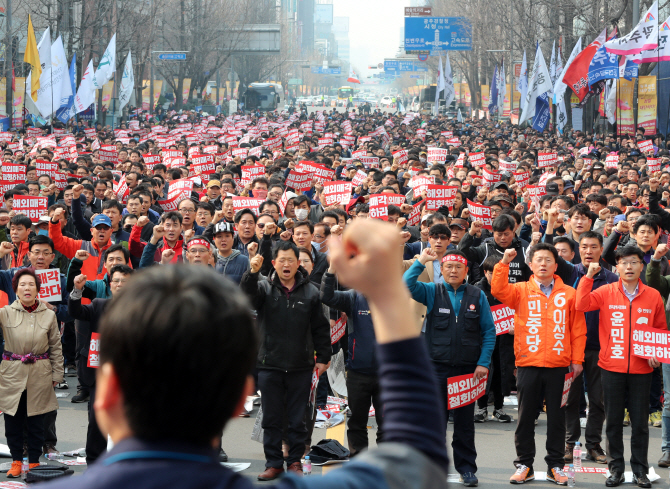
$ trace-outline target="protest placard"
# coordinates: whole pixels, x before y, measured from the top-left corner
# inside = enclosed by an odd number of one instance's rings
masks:
[[[472,221],[482,221],[484,229],[492,230],[492,225],[491,208],[487,206],[473,202],[467,198],[467,204],[470,214]]]
[[[500,305],[491,306],[491,312],[493,317],[497,335],[508,333],[514,324],[514,317],[515,311],[503,304],[498,304]]]
[[[34,223],[38,222],[40,217],[47,213],[47,203],[48,199],[47,197],[35,196],[15,195],[13,202],[13,211],[17,214],[24,214]]]
[[[538,153],[538,167],[543,168],[557,165],[557,153]]]
[[[466,374],[458,376],[447,378],[448,390],[448,409],[451,410],[473,403],[485,394],[488,374],[481,379],[475,380],[473,374]]]
[[[347,315],[344,313],[340,313],[340,318],[336,322],[331,325],[331,344],[335,344],[344,334],[346,330],[347,322]]]
[[[446,206],[452,211],[455,200],[456,192],[458,191],[458,187],[454,186],[432,185],[428,185],[426,193],[427,193],[426,208],[428,210],[437,210],[441,207]]]
[[[58,302],[62,300],[62,295],[60,273],[60,269],[47,269],[43,270],[35,270],[36,275],[40,278],[41,284],[40,291],[38,295],[38,299],[48,302]]]
[[[324,182],[323,186],[325,190],[323,190],[326,206],[334,205],[338,204],[346,206],[351,199],[352,189],[353,186],[351,182]]]

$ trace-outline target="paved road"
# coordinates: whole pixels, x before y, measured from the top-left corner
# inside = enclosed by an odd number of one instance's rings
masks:
[[[515,455],[514,442],[515,422],[506,424],[490,421],[486,423],[477,425],[476,443],[478,452],[478,475],[481,487],[499,488],[510,487],[508,480],[514,469],[512,463]],[[262,445],[249,439],[258,407],[254,407],[254,412],[250,418],[238,418],[231,421],[224,432],[223,445],[232,463],[251,463],[250,467],[242,472],[249,477],[256,482],[256,477],[264,468]],[[70,399],[75,393],[76,379],[69,377],[70,389],[62,392],[69,392],[69,397],[59,400],[60,407],[57,420],[58,448],[63,451],[76,449],[85,446],[86,420],[86,404],[71,404]],[[668,487],[668,469],[658,469],[655,464],[661,454],[661,429],[650,427],[650,462],[662,479],[652,487]],[[316,429],[313,438],[313,444],[324,438],[337,438],[346,445],[343,425],[329,429]],[[577,487],[598,488],[604,487],[604,477],[600,474],[578,474]],[[542,413],[537,426],[536,444],[538,448],[544,447],[546,430],[546,417]],[[373,417],[370,421],[370,434],[371,446],[374,446],[375,432]],[[175,403],[181,396],[188,395],[187,391],[175,387]],[[550,483],[537,481],[530,484],[531,487],[550,487]],[[536,464],[537,471],[543,470],[542,450],[538,450],[541,454]],[[505,408],[516,420],[516,408],[511,405]],[[0,423],[0,443],[4,443],[4,423]],[[624,429],[627,447],[629,446],[630,426]],[[584,462],[585,467],[606,467],[590,462]],[[319,476],[322,472],[322,468],[314,467],[313,474]],[[448,440],[450,440],[454,425],[448,425]],[[78,474],[86,467],[73,467]],[[0,482],[6,480],[4,475],[0,475]],[[327,466],[326,471],[335,469]],[[1,463],[10,459],[0,459]],[[257,483],[262,486],[269,483]],[[627,448],[626,457],[630,453]]]

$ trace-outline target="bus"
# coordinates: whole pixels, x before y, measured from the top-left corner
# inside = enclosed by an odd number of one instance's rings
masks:
[[[279,109],[283,109],[284,101],[284,93],[281,84],[277,83],[251,83],[248,88],[243,98],[245,104],[244,108],[247,110],[252,110],[271,111]]]
[[[354,89],[351,87],[347,86],[343,86],[338,89],[338,99],[341,100],[348,100],[349,98],[354,96]]]

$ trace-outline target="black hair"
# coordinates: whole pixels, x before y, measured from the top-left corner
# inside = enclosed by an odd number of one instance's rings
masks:
[[[647,226],[651,227],[654,232],[658,233],[659,229],[658,220],[656,219],[656,215],[647,214],[647,215],[642,216],[637,220],[633,226],[633,233],[637,234],[638,231],[641,226]]]
[[[176,211],[171,211],[169,212],[163,213],[161,216],[160,223],[164,223],[169,220],[172,221],[177,221],[181,225],[183,221],[183,217],[181,213]]]
[[[514,218],[510,215],[505,214],[501,214],[493,220],[492,227],[492,232],[504,232],[508,229],[514,231],[516,226],[516,222]]]
[[[255,225],[256,221],[257,222],[258,218],[253,212],[250,208],[245,208],[238,211],[237,212],[234,217],[234,222],[235,224],[239,223],[239,222],[244,215],[248,214],[252,216]]]
[[[305,221],[297,221],[294,225],[293,230],[297,229],[299,227],[304,226],[308,226],[309,230],[312,235],[314,231],[314,226],[312,222],[307,220]]]
[[[108,255],[114,252],[118,251],[122,251],[124,256],[124,262],[129,263],[130,258],[130,254],[128,249],[123,246],[122,243],[116,243],[105,250],[103,256],[103,263],[106,262]]]
[[[598,240],[601,247],[603,246],[603,238],[602,234],[592,231],[587,231],[583,233],[582,233],[579,238],[579,242],[581,245],[581,241],[586,238],[591,239],[596,239]]]
[[[110,281],[111,279],[115,273],[120,273],[124,275],[131,275],[134,271],[130,266],[126,265],[116,265],[111,268],[109,274]]]
[[[105,312],[100,325],[101,364],[111,363],[123,394],[125,412],[130,428],[137,437],[148,440],[177,440],[211,448],[211,441],[220,434],[235,410],[256,360],[257,339],[248,301],[238,287],[215,272],[204,267],[167,266],[153,268],[137,276],[118,295]],[[188,406],[174,408],[172,383],[164,383],[165,377],[184,385],[196,378],[204,385],[217,386],[211,389],[196,389]],[[175,413],[184,420],[168,431],[164,428],[174,420]],[[174,362],[174,358],[188,358],[189,362]]]
[[[560,236],[562,237],[558,237],[553,240],[554,245],[555,245],[559,243],[563,243],[568,245],[570,249],[570,251],[574,253],[575,249],[575,243],[570,239],[564,236]]]
[[[11,218],[11,219],[9,223],[11,225],[19,226],[23,226],[28,230],[30,230],[32,226],[32,222],[30,218],[23,214],[18,214]]]
[[[38,234],[29,239],[29,251],[31,251],[34,245],[45,244],[49,245],[53,253],[54,249],[54,244],[52,239],[48,236]]]
[[[484,272],[488,271],[493,272],[495,265],[501,261],[501,257],[496,255],[489,255],[484,261],[481,266]]]
[[[102,209],[100,209],[104,212],[106,210],[113,208],[117,209],[122,216],[123,214],[123,210],[124,208],[122,204],[116,200],[107,200],[109,201],[104,201],[102,204]]]
[[[530,248],[528,252],[528,261],[532,261],[534,254],[539,251],[547,251],[551,252],[553,256],[555,261],[558,262],[559,255],[556,249],[553,245],[544,242],[540,242]]]
[[[619,260],[631,256],[637,256],[640,260],[640,261],[644,262],[644,253],[641,249],[636,246],[628,245],[629,246],[621,247],[617,248],[615,255],[615,259],[618,265]]]
[[[299,250],[296,244],[292,241],[286,241],[280,240],[274,248],[272,254],[272,259],[276,261],[279,251],[287,251],[291,250],[295,253],[296,259],[300,260],[299,259]]]
[[[429,229],[429,237],[444,234],[450,239],[451,237],[451,231],[447,224],[443,224],[439,223],[432,225]]]

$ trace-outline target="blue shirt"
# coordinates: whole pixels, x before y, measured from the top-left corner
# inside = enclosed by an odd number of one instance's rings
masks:
[[[484,367],[489,368],[493,351],[495,346],[496,336],[495,326],[488,301],[484,292],[480,290],[480,297],[479,301],[480,311],[480,327],[482,339],[482,350],[477,364]],[[435,301],[435,296],[437,289],[437,284],[420,282],[417,280],[425,268],[417,259],[412,265],[404,274],[403,278],[414,300],[427,306],[426,314],[426,318],[431,312]],[[455,311],[460,311],[461,302],[464,294],[466,283],[460,286],[455,291],[450,284],[443,282],[447,290],[449,298]]]

